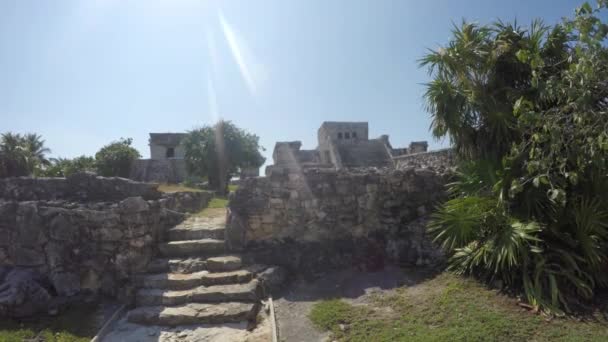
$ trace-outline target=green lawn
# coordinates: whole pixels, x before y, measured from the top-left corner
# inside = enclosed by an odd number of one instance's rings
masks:
[[[342,341],[504,341],[608,341],[608,323],[600,314],[582,321],[571,319],[554,319],[534,314],[518,306],[515,299],[509,298],[487,288],[474,281],[445,273],[415,286],[397,289],[394,293],[373,296],[368,305],[352,305],[338,299],[316,303],[310,314],[310,318],[318,328],[331,331],[334,339]]]
[[[38,337],[35,342],[89,342],[97,332],[99,322],[96,320],[97,306],[93,305],[82,305],[80,306],[71,308],[58,316],[50,317],[45,316],[21,322],[4,318],[0,319],[0,342],[21,342]]]

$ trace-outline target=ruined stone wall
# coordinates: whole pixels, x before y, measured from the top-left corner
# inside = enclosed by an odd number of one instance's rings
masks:
[[[164,194],[158,193],[153,185],[137,183],[124,179],[98,177],[90,174],[81,174],[72,179],[49,179],[13,178],[1,180],[0,203],[0,267],[16,267],[34,270],[48,278],[58,296],[68,297],[85,292],[127,297],[131,295],[131,280],[133,275],[144,270],[145,266],[156,252],[157,245],[166,229],[170,228],[185,218],[183,212],[200,210],[208,205],[211,195],[205,192]],[[75,192],[69,190],[77,179],[87,179],[98,188]],[[108,196],[105,200],[99,199],[100,193]]]
[[[137,181],[148,182],[171,183],[178,183],[182,182],[187,178],[188,174],[186,167],[186,163],[184,159],[139,159],[134,162],[131,171],[130,178]]]
[[[426,152],[416,153],[398,156],[393,158],[396,169],[404,169],[413,167],[420,168],[431,168],[435,170],[446,170],[454,166],[456,161],[456,156],[454,150],[450,148],[444,149]]]
[[[445,198],[444,187],[446,176],[427,169],[383,170],[374,169],[339,171],[328,169],[312,169],[306,170],[274,167],[268,177],[244,180],[231,198],[227,237],[230,248],[243,250],[257,261],[284,265],[295,271],[307,273],[320,269],[358,264],[393,262],[417,265],[434,263],[440,259],[440,254],[425,236],[425,224],[431,209]]]
[[[0,179],[0,198],[7,200],[26,201],[68,199],[76,201],[108,201],[121,200],[129,197],[140,196],[146,199],[157,199],[162,196],[156,189],[158,185],[154,184],[141,183],[118,177],[100,177],[88,172],[74,174],[66,178],[43,178],[21,177]]]

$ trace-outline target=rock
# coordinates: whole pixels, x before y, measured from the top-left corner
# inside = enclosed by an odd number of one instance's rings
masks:
[[[72,241],[78,239],[78,228],[73,225],[65,215],[60,213],[52,219],[49,226],[49,230],[51,238],[62,241]]]
[[[43,312],[48,312],[52,304],[52,297],[50,293],[50,285],[47,279],[40,274],[30,269],[15,268],[7,267],[0,267],[0,316],[16,318],[26,317]]]
[[[10,254],[12,258],[15,265],[20,266],[40,266],[45,264],[45,258],[44,254],[41,250],[33,249],[18,245],[12,245],[10,250]]]
[[[258,274],[257,278],[261,281],[265,292],[270,294],[278,292],[284,284],[287,278],[287,273],[285,269],[278,266],[273,266],[275,267],[270,267]]]
[[[10,231],[8,229],[4,229],[0,228],[0,247],[5,247],[10,245],[11,239]]]
[[[55,272],[51,275],[51,279],[53,286],[57,292],[58,295],[68,297],[75,295],[80,291],[80,279],[76,274],[68,272]]]
[[[142,197],[131,197],[124,200],[119,203],[119,208],[121,212],[126,213],[137,213],[149,210],[149,207],[148,203]]]

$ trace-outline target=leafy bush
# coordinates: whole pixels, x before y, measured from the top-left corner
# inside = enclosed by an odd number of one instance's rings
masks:
[[[213,126],[206,126],[189,132],[183,142],[185,149],[185,159],[189,173],[200,178],[207,178],[211,188],[223,194],[227,192],[228,182],[232,176],[244,168],[259,167],[264,163],[265,159],[259,151],[264,149],[259,144],[259,137],[240,128],[229,121],[220,121]]]
[[[61,158],[55,158],[51,159],[51,165],[41,172],[41,175],[48,177],[66,177],[78,172],[89,171],[96,171],[96,163],[94,157],[84,156],[84,155],[73,159]]]
[[[456,182],[449,185],[452,198],[434,214],[429,230],[450,254],[450,268],[458,273],[473,274],[488,280],[499,279],[511,288],[523,290],[529,302],[540,309],[559,312],[592,297],[596,288],[608,284],[604,271],[608,265],[608,176],[608,50],[605,44],[608,26],[599,19],[598,13],[607,7],[608,1],[600,0],[595,10],[587,3],[577,9],[575,18],[549,28],[536,20],[528,30],[500,22],[488,27],[465,23],[454,31],[454,37],[445,48],[428,54],[422,61],[434,78],[427,86],[426,100],[433,119],[432,129],[436,136],[449,136],[463,162]]]
[[[140,153],[136,149],[131,146],[132,142],[132,138],[124,139],[124,138],[109,144],[101,148],[95,155],[97,171],[99,175],[109,177],[115,176],[122,177],[129,177],[132,166],[135,160],[141,157]]]

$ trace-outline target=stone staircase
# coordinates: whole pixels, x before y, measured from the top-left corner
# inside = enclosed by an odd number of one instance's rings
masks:
[[[159,244],[160,258],[153,260],[149,265],[146,273],[137,277],[136,307],[127,314],[128,321],[139,324],[169,326],[200,324],[215,324],[245,322],[253,325],[260,306],[262,287],[256,276],[256,266],[244,267],[240,256],[226,254],[224,240],[225,216],[212,218],[202,217],[192,217],[168,231],[166,235],[167,241]]]

